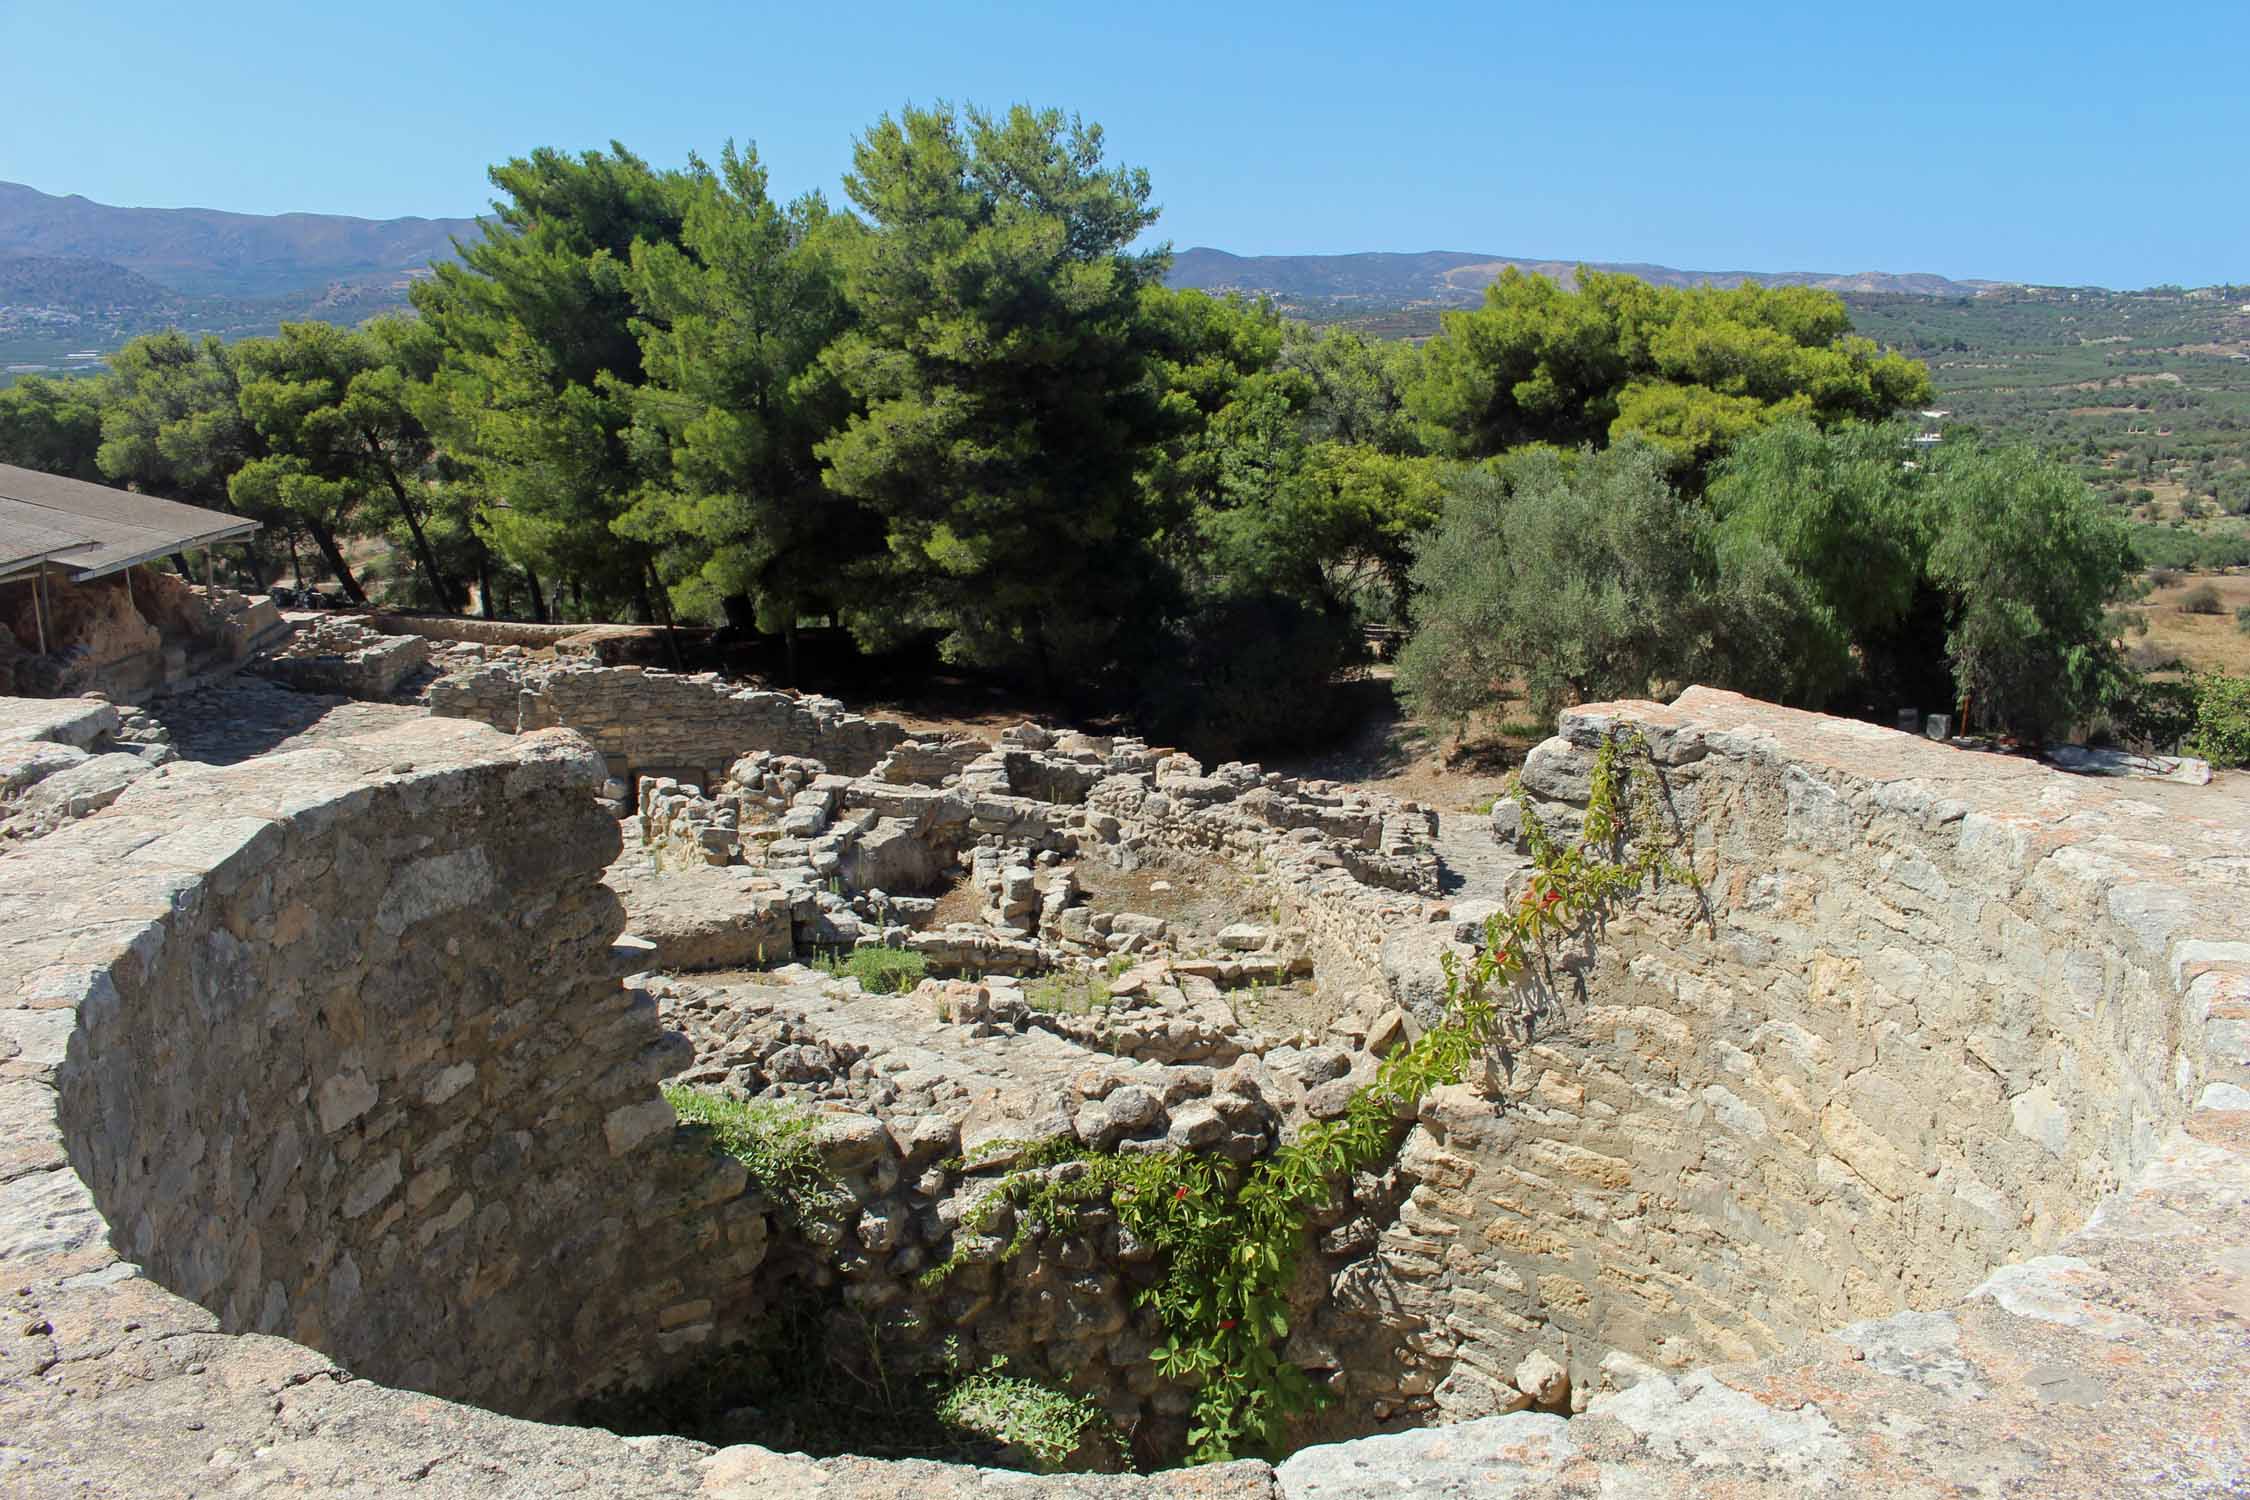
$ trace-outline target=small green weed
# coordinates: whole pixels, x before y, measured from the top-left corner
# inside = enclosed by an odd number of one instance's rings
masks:
[[[1025,1001],[1035,1010],[1049,1013],[1079,1015],[1107,1008],[1111,1003],[1107,978],[1099,972],[1059,970],[1036,979],[1024,987]]]
[[[926,956],[912,950],[884,947],[856,949],[847,954],[839,953],[825,955],[817,960],[817,968],[833,977],[856,979],[866,991],[873,994],[898,994],[913,990],[928,974]]]

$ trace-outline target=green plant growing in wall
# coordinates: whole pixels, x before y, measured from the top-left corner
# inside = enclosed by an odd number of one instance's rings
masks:
[[[1190,1462],[1217,1462],[1278,1445],[1289,1419],[1327,1394],[1281,1353],[1290,1330],[1287,1294],[1313,1214],[1329,1206],[1337,1184],[1389,1160],[1420,1103],[1435,1088],[1461,1082],[1474,1058],[1526,1014],[1518,989],[1539,979],[1552,948],[1660,877],[1693,884],[1693,875],[1672,859],[1645,740],[1629,732],[1606,737],[1596,752],[1586,810],[1577,838],[1560,843],[1544,829],[1517,785],[1534,871],[1519,903],[1488,920],[1483,948],[1464,967],[1447,960],[1445,1017],[1415,1040],[1391,1053],[1338,1119],[1310,1123],[1269,1157],[1243,1168],[1215,1155],[1174,1150],[1123,1156],[1089,1152],[1062,1138],[1033,1149],[963,1220],[963,1231],[981,1234],[1004,1204],[1017,1210],[1016,1228],[1001,1258],[1018,1255],[1039,1230],[1067,1230],[1087,1207],[1108,1202],[1123,1227],[1158,1248],[1162,1279],[1141,1296],[1159,1315],[1166,1334],[1151,1356],[1165,1376],[1196,1388],[1188,1442]],[[940,1285],[963,1260],[959,1245],[952,1258],[923,1274],[924,1285]]]
[[[815,1120],[808,1110],[768,1100],[744,1100],[685,1084],[665,1083],[661,1091],[683,1124],[706,1129],[717,1147],[743,1164],[753,1183],[776,1202],[785,1221],[798,1226],[841,1205],[848,1197],[825,1169],[814,1134]]]

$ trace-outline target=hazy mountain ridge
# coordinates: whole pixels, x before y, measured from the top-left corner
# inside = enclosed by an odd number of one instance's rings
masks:
[[[301,213],[264,216],[203,209],[121,208],[74,196],[59,197],[16,183],[0,182],[0,256],[82,258],[113,263],[181,294],[261,297],[321,289],[334,282],[394,277],[451,256],[454,237],[473,238],[482,231],[476,219],[372,219]]]
[[[312,318],[347,324],[407,306],[410,281],[484,231],[478,219],[413,217],[386,220],[308,213],[257,215],[206,209],[124,208],[0,181],[0,365],[40,370],[114,348],[134,335],[171,326],[230,338],[270,331],[283,321]],[[1264,294],[1316,321],[1404,308],[1416,334],[1435,331],[1437,309],[1476,304],[1488,284],[1511,265],[1571,283],[1579,263],[1452,251],[1244,257],[1207,246],[1178,251],[1167,279],[1172,286]],[[1643,263],[1597,263],[1663,285],[1797,284],[1845,292],[1969,297],[2011,284],[1919,274],[1699,272]]]
[[[1401,303],[1434,302],[1470,306],[1481,299],[1484,288],[1512,266],[1572,285],[1579,261],[1502,256],[1475,252],[1369,253],[1326,255],[1240,256],[1208,246],[1176,252],[1168,281],[1175,286],[1262,293],[1284,300],[1303,298]],[[1693,271],[1646,263],[1585,262],[1597,270],[1628,273],[1658,285],[1799,285],[1840,292],[1885,293],[1948,297],[1977,295],[2016,283],[1951,279],[1930,273]]]

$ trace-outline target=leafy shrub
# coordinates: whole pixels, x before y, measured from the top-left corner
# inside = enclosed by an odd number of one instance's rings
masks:
[[[910,950],[884,947],[856,948],[848,954],[830,955],[820,960],[817,966],[834,977],[855,979],[870,994],[899,994],[912,990],[927,976],[928,966],[924,955]]]
[[[1123,1459],[1124,1442],[1105,1412],[1089,1398],[1069,1394],[1027,1378],[1005,1374],[1005,1360],[996,1360],[990,1367],[962,1378],[939,1399],[936,1410],[940,1420],[966,1431],[1025,1451],[1038,1471],[1052,1472],[1076,1455],[1086,1460]]]
[[[2186,753],[2203,758],[2216,767],[2231,768],[2250,766],[2250,679],[2211,672],[2195,679],[2196,719],[2194,732],[2183,744]]]
[[[2197,694],[2193,683],[2176,680],[2158,680],[2138,678],[2108,706],[2108,718],[2114,736],[2142,753],[2170,753],[2195,728]]]
[[[1455,476],[1439,525],[1418,546],[1413,576],[1421,591],[1415,606],[1417,630],[1398,660],[1397,685],[1416,715],[1456,729],[1520,680],[1532,716],[1546,722],[1565,703],[1647,695],[1655,681],[1696,677],[1710,596],[1694,508],[1683,503],[1666,478],[1664,455],[1655,448],[1629,441],[1575,455],[1536,448]]]
[[[2181,598],[2177,606],[2182,612],[2203,615],[2217,615],[2222,613],[2222,603],[2216,590],[2211,584],[2203,584],[2191,590]]]
[[[2133,673],[2140,674],[2179,670],[2182,664],[2176,652],[2153,642],[2140,642],[2131,647],[2125,654],[2125,664]]]
[[[2152,589],[2163,589],[2173,587],[2181,581],[2183,575],[2178,568],[2161,566],[2151,568],[2148,573],[2148,580]]]
[[[2250,605],[2246,605],[2237,608],[2235,616],[2238,630],[2243,634],[2250,635]]]

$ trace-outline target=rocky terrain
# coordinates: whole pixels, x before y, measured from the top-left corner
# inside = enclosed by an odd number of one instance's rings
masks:
[[[1016,728],[987,741],[914,737],[829,703],[475,640],[433,645],[335,621],[251,677],[158,699],[146,713],[91,700],[0,700],[0,1245],[20,1333],[0,1353],[10,1493],[266,1491],[1293,1496],[1946,1492],[2237,1494],[2245,1486],[2250,1149],[2250,822],[2234,787],[2140,789],[1720,694],[1572,710],[1523,772],[1530,814],[1561,833],[1586,801],[1592,750],[1616,729],[1643,736],[1691,875],[1616,913],[1518,1006],[1523,1025],[1464,1082],[1421,1103],[1388,1170],[1355,1177],[1311,1228],[1285,1355],[1331,1393],[1286,1460],[1152,1474],[1051,1476],[767,1451],[753,1411],[712,1443],[547,1426],[594,1392],[681,1376],[785,1305],[821,1306],[909,1370],[954,1340],[1093,1400],[1146,1460],[1177,1449],[1191,1393],[1152,1364],[1147,1251],[1100,1211],[1007,1257],[1016,1221],[977,1205],[1043,1140],[1120,1153],[1176,1147],[1251,1162],[1340,1108],[1384,1056],[1441,1017],[1444,977],[1527,870],[1521,804],[1485,822],[1121,739]],[[777,1193],[674,1113],[681,1088],[805,1121],[820,1188]],[[863,953],[916,964],[894,988],[851,978]]]

